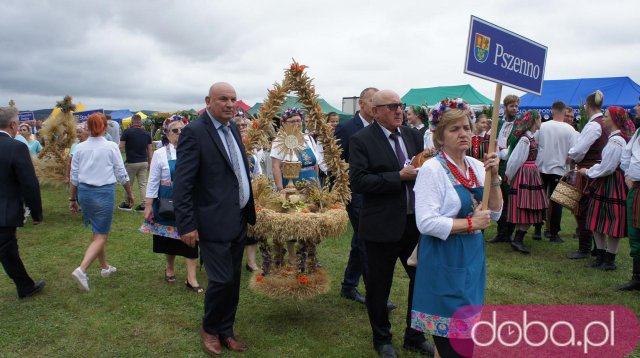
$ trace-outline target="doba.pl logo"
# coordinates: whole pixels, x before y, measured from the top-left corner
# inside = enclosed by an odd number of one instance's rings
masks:
[[[614,358],[623,357],[633,352],[637,344],[640,331],[640,325],[635,313],[629,308],[622,306],[544,306],[540,305],[520,306],[488,306],[481,307],[481,312],[471,329],[471,337],[474,343],[474,357],[585,357]],[[451,342],[455,349],[455,342]]]

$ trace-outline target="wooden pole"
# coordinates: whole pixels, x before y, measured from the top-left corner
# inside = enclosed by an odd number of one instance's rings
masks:
[[[502,90],[502,84],[496,84],[493,108],[492,119],[492,123],[489,143],[489,147],[488,154],[495,152],[496,142],[498,135],[499,110]],[[485,174],[485,178],[483,194],[483,198],[481,204],[481,210],[487,210],[489,197],[491,188],[492,176],[491,171],[487,170]]]

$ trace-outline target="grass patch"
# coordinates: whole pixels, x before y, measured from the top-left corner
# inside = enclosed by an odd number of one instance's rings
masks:
[[[68,214],[66,190],[44,187],[42,191],[46,221],[40,226],[27,225],[17,231],[21,255],[33,279],[46,279],[47,286],[42,294],[22,302],[18,300],[13,283],[5,274],[0,274],[0,357],[68,356],[81,357],[204,357],[198,333],[203,311],[203,296],[187,291],[183,284],[186,274],[184,259],[176,259],[177,283],[170,285],[164,282],[164,257],[151,252],[151,236],[137,232],[143,214],[116,210],[112,231],[107,247],[107,259],[119,270],[111,278],[101,278],[96,263],[89,270],[91,292],[81,293],[71,278],[71,271],[79,265],[91,235],[82,225],[81,217]],[[248,273],[243,271],[240,302],[235,328],[237,334],[250,345],[250,350],[241,357],[359,357],[376,356],[372,348],[370,327],[364,306],[339,297],[340,284],[349,255],[351,230],[339,238],[325,241],[317,249],[323,266],[332,277],[331,290],[328,294],[302,301],[267,298],[248,290]],[[631,263],[627,239],[623,239],[617,259],[618,270],[608,273],[584,267],[586,260],[571,261],[563,257],[577,248],[577,240],[570,239],[574,226],[573,218],[565,211],[561,236],[566,242],[560,245],[525,238],[533,253],[528,256],[513,252],[507,244],[487,245],[487,281],[486,304],[616,304],[628,306],[637,314],[640,310],[640,293],[617,292],[614,287],[630,279]],[[396,268],[391,300],[400,306],[390,314],[395,348],[401,348],[407,297],[408,281],[400,264]],[[198,273],[200,284],[207,284],[204,270]],[[120,187],[116,204],[125,197]],[[417,357],[417,355],[401,351],[402,357]],[[485,235],[493,236],[495,228],[489,228]],[[640,357],[637,349],[633,356]]]

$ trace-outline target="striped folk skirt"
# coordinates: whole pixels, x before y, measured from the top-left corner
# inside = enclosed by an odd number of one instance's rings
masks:
[[[612,237],[619,238],[627,236],[626,207],[627,191],[624,180],[624,176],[621,170],[617,169],[614,173],[608,176],[592,180],[588,188],[588,197],[589,203],[586,215],[586,220],[589,230],[594,232],[606,234]]]
[[[546,214],[546,210],[548,206],[548,199],[545,193],[540,173],[537,166],[534,161],[526,161],[518,171],[513,180],[509,189],[507,221],[514,224],[533,224],[542,222]]]

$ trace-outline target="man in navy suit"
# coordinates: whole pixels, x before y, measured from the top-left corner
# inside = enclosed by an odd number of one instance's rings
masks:
[[[341,296],[365,304],[365,298],[357,289],[361,275],[366,281],[366,253],[363,240],[358,240],[358,232],[360,209],[362,202],[362,196],[358,193],[352,192],[352,197],[350,202],[347,206],[348,215],[353,229],[353,233],[349,257],[342,284]],[[379,90],[372,87],[367,87],[360,93],[359,104],[360,110],[356,113],[354,117],[339,124],[336,128],[334,133],[339,145],[342,147],[342,157],[348,164],[349,160],[349,141],[352,135],[367,126],[373,122],[372,101],[373,95]]]
[[[243,352],[247,350],[247,345],[236,338],[233,329],[239,299],[241,264],[247,233],[247,224],[254,224],[256,219],[255,207],[250,183],[249,164],[238,128],[231,120],[235,113],[236,91],[230,84],[220,82],[212,85],[206,99],[206,111],[195,121],[186,126],[182,131],[178,146],[173,198],[178,231],[182,241],[193,247],[198,241],[201,255],[208,277],[208,285],[205,295],[203,324],[200,332],[205,350],[212,355],[221,355],[223,345],[232,351]]]
[[[39,224],[43,218],[39,185],[27,146],[23,143],[14,139],[18,126],[18,110],[12,107],[0,107],[0,161],[0,187],[3,191],[0,195],[0,260],[6,273],[14,282],[17,289],[18,297],[22,299],[33,295],[41,291],[45,285],[45,281],[34,282],[28,274],[19,255],[16,233],[17,227],[22,227],[24,223],[24,204],[30,208],[34,226]]]
[[[417,244],[419,235],[415,220],[413,186],[418,172],[408,161],[423,150],[423,137],[417,130],[402,125],[404,105],[397,94],[390,90],[382,90],[373,95],[373,106],[374,122],[351,137],[350,144],[350,179],[352,192],[362,194],[362,202],[359,224],[359,238],[364,241],[367,255],[368,275],[366,279],[366,301],[370,323],[372,328],[374,349],[383,357],[397,357],[396,352],[391,343],[392,339],[387,302],[391,289],[394,269],[399,258],[410,280],[403,348],[426,355],[433,355],[433,347],[427,343],[423,334],[411,328],[410,324],[413,290],[416,268],[407,265],[407,260]]]

